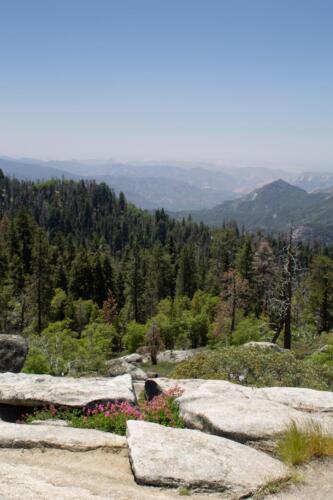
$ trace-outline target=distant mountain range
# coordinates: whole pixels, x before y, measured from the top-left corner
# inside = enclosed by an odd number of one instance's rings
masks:
[[[19,179],[30,180],[45,180],[53,178],[60,178],[62,177],[70,179],[77,179],[80,177],[76,175],[58,168],[51,167],[44,164],[32,163],[25,161],[20,161],[14,160],[7,158],[0,158],[0,168],[6,175],[10,176],[14,176]]]
[[[200,209],[214,206],[220,202],[234,197],[232,190],[232,179],[228,175],[198,168],[188,169],[166,165],[134,166],[123,164],[92,164],[76,162],[63,162],[59,161],[45,162],[27,159],[21,160],[14,160],[7,158],[0,158],[0,167],[6,175],[14,176],[20,179],[37,180],[44,180],[63,177],[68,179],[93,178],[100,182],[106,182],[117,193],[123,191],[129,201],[141,208],[148,209],[164,208],[168,210],[185,210]]]
[[[18,160],[10,158],[0,158],[0,168],[8,175],[22,179],[37,180],[44,180],[63,177],[67,179],[93,178],[100,182],[105,182],[113,188],[116,193],[123,191],[129,201],[141,208],[149,209],[164,208],[170,212],[203,210],[202,217],[206,217],[204,209],[212,209],[212,213],[218,212],[217,206],[224,202],[237,199],[263,186],[280,179],[311,192],[318,190],[328,189],[333,186],[333,173],[312,173],[292,174],[280,169],[274,169],[254,167],[242,168],[218,168],[212,165],[200,164],[193,165],[154,163],[135,165],[109,161],[44,161],[27,158]]]
[[[193,219],[214,226],[220,226],[225,222],[235,221],[239,226],[251,231],[258,230],[263,230],[271,232],[286,232],[291,225],[294,229],[295,233],[299,238],[314,239],[325,241],[333,241],[333,190],[331,189],[309,193],[280,179],[264,186],[239,199],[227,201],[211,209],[191,213]]]

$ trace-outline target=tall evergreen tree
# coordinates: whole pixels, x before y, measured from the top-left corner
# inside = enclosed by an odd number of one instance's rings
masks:
[[[35,231],[35,238],[32,250],[32,274],[29,280],[28,289],[27,293],[29,302],[32,306],[32,310],[36,312],[36,328],[38,333],[40,334],[43,328],[46,326],[49,313],[53,287],[52,286],[52,277],[50,261],[50,249],[47,238],[43,230],[39,228]]]
[[[141,265],[141,254],[139,246],[136,242],[130,253],[127,265],[126,282],[126,294],[128,303],[132,314],[135,321],[140,322],[145,322],[144,293],[144,277]]]
[[[246,236],[244,242],[237,252],[236,257],[236,269],[241,278],[251,281],[253,277],[253,253],[251,239],[249,236]]]
[[[319,334],[330,331],[333,326],[333,260],[325,256],[316,256],[313,260],[309,279],[310,291],[309,301],[311,310],[317,330],[318,335]]]
[[[75,258],[72,263],[69,275],[69,291],[73,298],[78,299],[78,298],[87,299],[91,298],[93,291],[93,278],[91,265],[88,253],[85,247],[80,247],[77,252]]]
[[[180,256],[177,277],[176,288],[176,292],[177,296],[181,296],[185,295],[192,298],[197,288],[197,270],[193,246],[189,245],[184,246]]]

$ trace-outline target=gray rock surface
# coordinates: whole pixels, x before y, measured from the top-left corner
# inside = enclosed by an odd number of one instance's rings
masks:
[[[107,370],[108,376],[113,377],[126,374],[130,374],[133,380],[146,380],[148,377],[146,373],[140,368],[134,364],[123,360],[121,357],[117,359],[113,360],[107,362]]]
[[[326,432],[331,432],[333,428],[333,419],[328,415],[332,405],[333,393],[329,392],[298,388],[270,388],[260,389],[242,386],[225,381],[192,379],[193,380],[174,380],[160,378],[156,383],[164,390],[176,385],[183,389],[183,395],[177,399],[180,407],[180,412],[188,427],[230,438],[240,442],[266,441],[273,440],[284,431],[293,419],[300,428],[308,425],[310,420],[320,423]],[[152,380],[145,383],[150,385]]]
[[[137,353],[134,353],[118,358],[129,363],[141,363],[143,359],[141,355]]]
[[[321,391],[304,388],[284,387],[272,387],[268,388],[257,389],[256,396],[260,397],[286,405],[296,409],[309,412],[324,412],[333,413],[333,392],[325,391]]]
[[[276,344],[270,342],[266,342],[262,341],[262,342],[251,341],[244,344],[243,343],[243,347],[255,348],[262,349],[266,349],[278,352],[282,352],[285,350]]]
[[[0,421],[0,448],[25,448],[46,447],[64,449],[74,451],[87,451],[101,448],[112,449],[118,449],[126,447],[126,441],[124,437],[109,433],[96,430],[72,428],[72,427],[48,425],[38,425],[16,424],[4,422]]]
[[[28,343],[23,337],[18,335],[0,334],[0,372],[12,372],[16,373],[20,372],[24,364],[28,351]]]
[[[160,362],[178,363],[179,362],[185,361],[191,358],[195,355],[201,350],[197,349],[188,349],[186,350],[167,350],[160,352],[157,356],[157,361]],[[150,362],[150,358],[148,354],[143,357],[143,362]]]
[[[145,384],[143,381],[133,382],[133,386],[137,399],[139,399],[144,393]]]
[[[289,476],[289,471],[282,463],[266,454],[236,442],[216,436],[205,434],[195,430],[170,428],[146,422],[134,421],[128,421],[127,439],[131,464],[136,481],[140,484],[175,487],[182,486],[207,490],[227,491],[231,494],[238,497],[252,494],[269,482],[283,480]]]
[[[197,429],[244,443],[256,441],[267,441],[275,439],[280,434],[284,432],[293,419],[301,429],[309,419],[307,415],[294,409],[272,401],[257,398],[249,399],[241,395],[234,393],[232,398],[224,397],[183,397],[179,398],[180,412],[187,426],[191,428]]]
[[[220,380],[192,379],[173,379],[161,377],[156,380],[150,380],[145,383],[152,382],[159,387],[163,391],[176,386],[184,391],[184,396],[190,396],[194,394],[198,397],[199,395],[204,396],[215,396],[221,393],[224,394],[233,394],[233,392],[251,395],[255,389],[248,387],[232,383],[228,381]]]
[[[130,375],[125,375],[113,378],[83,378],[55,377],[48,375],[39,375],[4,373],[0,373],[0,403],[9,405],[28,406],[41,406],[50,404],[77,407],[85,406],[96,401],[103,401],[126,400],[134,403],[136,399],[133,389]]]
[[[60,419],[48,419],[44,420],[35,420],[30,423],[30,425],[38,425],[60,427],[68,427],[69,425],[68,421]]]
[[[40,449],[0,449],[0,500],[79,500],[83,499],[100,500],[181,500],[178,490],[157,488],[139,485],[135,481],[129,463],[126,449],[114,452],[103,449],[75,453],[71,451],[48,448]],[[221,493],[194,493],[191,494],[191,500],[221,500]]]

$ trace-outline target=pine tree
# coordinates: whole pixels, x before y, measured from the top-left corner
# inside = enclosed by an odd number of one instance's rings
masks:
[[[192,246],[184,246],[180,256],[177,276],[176,287],[176,295],[181,296],[185,295],[192,298],[197,288],[197,270],[194,253],[194,250]]]
[[[236,257],[236,269],[241,278],[251,281],[253,277],[253,253],[252,249],[251,238],[247,235],[244,242],[238,251]]]
[[[291,342],[292,338],[291,329],[292,300],[293,292],[292,288],[293,272],[293,234],[291,228],[289,235],[285,267],[285,303],[284,326],[284,349],[291,349]]]
[[[113,270],[110,259],[108,255],[104,253],[100,254],[96,252],[91,258],[92,291],[92,295],[91,298],[101,307],[106,299],[110,289],[114,289],[114,275]]]
[[[93,291],[93,277],[91,265],[88,253],[85,247],[80,247],[77,252],[75,257],[72,263],[69,275],[69,291],[73,298],[78,299],[78,298],[87,299],[91,298]]]
[[[29,280],[28,289],[27,293],[29,298],[29,302],[36,314],[36,329],[39,334],[46,325],[49,312],[53,289],[52,284],[52,279],[50,261],[50,250],[47,238],[43,230],[38,228],[35,233],[35,238],[32,249],[32,274]]]
[[[253,285],[255,301],[255,312],[258,317],[262,314],[267,314],[269,305],[269,300],[272,293],[272,286],[276,269],[275,258],[271,247],[266,240],[262,240],[259,244],[253,258],[254,285]]]
[[[333,326],[333,260],[325,256],[316,256],[313,260],[309,280],[309,301],[310,307],[317,329],[317,333],[319,334],[330,331]]]
[[[126,295],[134,320],[138,322],[145,322],[144,305],[144,278],[141,266],[141,255],[139,247],[137,243],[135,243],[129,257],[127,265],[126,282]]]

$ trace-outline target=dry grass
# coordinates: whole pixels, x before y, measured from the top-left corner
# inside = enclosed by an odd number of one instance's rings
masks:
[[[321,425],[317,422],[309,420],[308,424],[299,429],[293,420],[285,433],[278,443],[278,453],[280,457],[285,463],[293,465],[300,465],[316,457],[333,457],[333,433],[328,433],[324,431]]]

